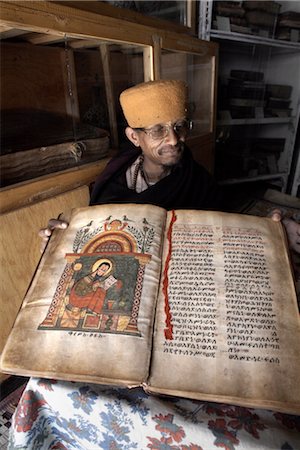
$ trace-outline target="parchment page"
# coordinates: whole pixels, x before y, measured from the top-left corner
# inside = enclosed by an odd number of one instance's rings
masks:
[[[299,316],[288,254],[285,247],[285,237],[282,225],[267,218],[214,212],[176,211],[169,216],[166,228],[161,290],[159,296],[155,333],[154,352],[149,383],[150,390],[195,398],[300,412],[300,332]]]
[[[162,244],[161,240],[167,212],[158,207],[146,205],[102,205],[73,210],[69,228],[57,234],[55,244],[44,257],[21,309],[2,355],[1,368],[4,372],[72,380],[129,385],[141,384],[148,375],[155,305],[157,297],[161,263]]]

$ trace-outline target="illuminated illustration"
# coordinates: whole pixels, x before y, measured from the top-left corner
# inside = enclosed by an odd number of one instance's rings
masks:
[[[145,266],[149,263],[152,256],[148,253],[154,238],[154,228],[144,218],[141,225],[137,226],[134,221],[124,216],[122,220],[116,219],[111,220],[111,216],[98,225],[92,221],[78,231],[73,243],[73,253],[67,253],[65,256],[67,263],[61,276],[46,317],[37,329],[44,329],[63,330],[80,332],[111,333],[140,335],[138,328],[138,316],[144,279]]]

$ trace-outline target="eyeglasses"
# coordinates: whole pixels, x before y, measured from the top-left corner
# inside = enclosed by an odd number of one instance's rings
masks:
[[[149,135],[152,140],[161,140],[165,139],[168,135],[172,128],[176,134],[180,137],[186,137],[189,132],[192,128],[193,122],[189,120],[181,120],[171,124],[167,124],[161,125],[163,124],[156,125],[151,128],[135,128],[136,130],[140,130]]]

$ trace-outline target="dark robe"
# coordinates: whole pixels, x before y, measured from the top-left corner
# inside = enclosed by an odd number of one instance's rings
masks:
[[[128,188],[126,181],[126,169],[136,160],[140,153],[136,149],[127,151],[112,159],[102,173],[96,180],[91,196],[91,205],[111,203],[128,203],[151,204],[159,206],[168,210],[173,209],[219,209],[221,197],[218,187],[212,176],[201,166],[194,161],[188,148],[185,148],[182,158],[179,164],[175,167],[170,174],[152,186],[140,193]]]

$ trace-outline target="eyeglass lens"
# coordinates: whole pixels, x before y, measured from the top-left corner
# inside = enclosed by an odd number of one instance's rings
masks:
[[[167,125],[156,127],[148,131],[153,140],[154,139],[161,139],[165,138],[168,134],[172,127],[175,132],[175,133],[181,137],[182,137],[186,136],[188,132],[191,128],[191,121],[186,120],[178,122],[177,122],[173,125]]]

